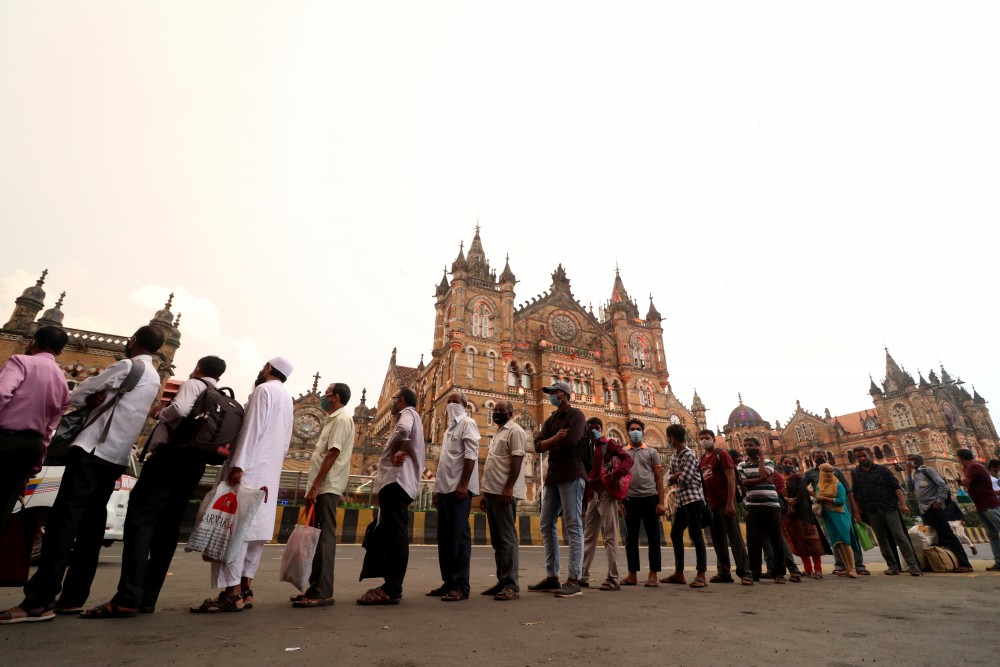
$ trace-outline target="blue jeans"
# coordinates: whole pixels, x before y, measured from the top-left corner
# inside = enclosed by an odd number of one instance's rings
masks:
[[[581,577],[583,553],[582,503],[586,481],[581,477],[558,484],[545,485],[541,509],[540,526],[544,547],[546,566],[546,577],[559,577],[559,545],[556,524],[557,518],[562,511],[564,526],[568,537],[569,547],[569,579],[577,580]]]
[[[1000,508],[992,508],[984,512],[977,512],[983,526],[986,531],[993,554],[995,566],[1000,567]]]

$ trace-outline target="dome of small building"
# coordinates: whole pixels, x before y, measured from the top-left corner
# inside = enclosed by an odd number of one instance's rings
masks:
[[[731,413],[727,425],[732,427],[760,426],[766,424],[757,411],[750,407],[743,404],[741,396],[739,404]]]

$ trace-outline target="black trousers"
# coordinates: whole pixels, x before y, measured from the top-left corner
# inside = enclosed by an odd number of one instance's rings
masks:
[[[397,482],[385,486],[379,492],[380,518],[376,531],[377,541],[386,557],[385,575],[382,590],[391,597],[400,597],[408,563],[409,545],[408,527],[409,521],[408,507],[413,501]]]
[[[503,504],[500,494],[485,493],[486,514],[492,547],[494,551],[496,569],[497,585],[508,586],[515,591],[519,591],[518,574],[519,563],[518,540],[518,533],[516,527],[516,515],[517,499],[513,498],[509,504]]]
[[[328,599],[333,597],[335,573],[337,510],[341,495],[332,493],[324,493],[317,495],[315,509],[315,523],[321,532],[316,551],[314,555],[310,577],[310,586],[305,592],[305,597],[313,599]]]
[[[42,544],[38,569],[24,588],[25,599],[20,605],[25,609],[34,609],[53,605],[60,593],[58,607],[82,607],[89,596],[104,536],[107,517],[107,504],[117,481],[127,467],[108,462],[77,447],[72,446],[58,493],[48,520]]]
[[[458,500],[455,492],[437,494],[437,527],[439,567],[445,593],[456,589],[467,596],[470,591],[471,535],[469,519],[473,494],[467,494],[465,500]]]
[[[671,531],[671,539],[673,546],[676,571],[684,571],[684,554],[683,535],[686,528],[696,551],[696,568],[698,573],[704,573],[707,569],[707,554],[703,531],[702,518],[706,508],[706,504],[702,499],[682,506],[676,509],[674,520]]]
[[[723,578],[731,577],[731,564],[735,564],[736,576],[741,578],[749,574],[749,562],[746,545],[740,531],[738,518],[725,516],[724,506],[712,511],[712,522],[710,530],[717,562],[717,575]],[[730,559],[730,548],[733,555],[732,563]]]
[[[205,470],[204,455],[196,449],[165,445],[157,449],[151,458],[144,464],[139,478],[130,495],[124,530],[124,545],[118,590],[112,601],[125,608],[153,608],[156,603],[178,543],[179,529],[189,502]]]
[[[18,431],[0,430],[0,492],[0,534],[2,534],[19,497],[25,492],[26,481],[33,467],[41,461],[45,451],[41,436],[33,431]]]
[[[961,567],[971,567],[971,564],[960,541],[954,533],[949,524],[943,510],[931,507],[924,511],[922,515],[924,522],[935,530],[938,536],[938,544],[952,552],[956,557]]]
[[[660,525],[659,518],[656,514],[656,507],[660,498],[656,495],[637,497],[626,497],[624,501],[625,515],[624,520],[626,532],[626,548],[627,568],[630,573],[640,572],[639,538],[639,529],[641,524],[646,534],[648,549],[649,571],[654,572],[661,572],[661,558]]]
[[[760,579],[764,541],[769,541],[772,549],[776,554],[783,554],[783,539],[781,529],[781,510],[777,507],[748,506],[746,522],[747,539],[751,573],[754,579]],[[784,576],[786,572],[785,558],[777,558],[772,572],[776,576]]]

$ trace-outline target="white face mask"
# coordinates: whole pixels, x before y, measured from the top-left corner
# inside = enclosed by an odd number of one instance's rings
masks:
[[[456,423],[459,418],[467,414],[465,409],[460,403],[449,403],[446,408],[450,423]]]
[[[704,449],[710,449],[714,447],[714,440],[710,439],[701,439],[700,442]]]

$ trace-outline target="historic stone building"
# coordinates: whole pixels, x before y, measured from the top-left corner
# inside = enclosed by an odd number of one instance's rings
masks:
[[[512,400],[518,420],[529,433],[529,451],[526,458],[530,505],[536,502],[543,466],[533,448],[534,435],[553,409],[539,388],[558,380],[567,382],[573,390],[572,402],[589,416],[601,417],[608,435],[624,442],[626,420],[635,415],[646,423],[646,442],[667,457],[665,430],[670,423],[683,424],[691,434],[704,425],[706,408],[696,394],[689,410],[671,391],[660,315],[651,302],[644,318],[616,270],[609,300],[595,312],[575,299],[566,270],[560,264],[553,273],[549,290],[516,304],[516,279],[508,260],[499,276],[487,261],[478,226],[467,255],[462,246],[448,276],[447,269],[435,293],[435,322],[429,362],[412,367],[398,365],[394,349],[374,411],[362,405],[356,409],[357,437],[354,473],[371,474],[393,422],[387,400],[401,385],[416,389],[428,447],[425,479],[433,478],[440,445],[446,426],[444,407],[449,393],[459,389],[469,398],[469,413],[475,418],[481,430],[480,461],[484,459],[493,432],[492,411],[498,400]]]
[[[953,379],[942,366],[940,377],[932,370],[926,378],[919,372],[917,380],[899,366],[886,349],[886,374],[880,385],[871,380],[869,391],[875,407],[835,417],[826,409],[823,416],[806,410],[796,400],[796,410],[783,428],[778,424],[773,428],[755,411],[742,403],[733,411],[724,429],[727,445],[741,449],[743,439],[751,435],[758,436],[771,458],[790,454],[801,467],[807,466],[811,452],[822,451],[839,466],[849,466],[854,464],[853,448],[860,445],[871,449],[877,462],[889,465],[901,480],[906,454],[919,452],[955,489],[962,473],[956,455],[957,449],[968,448],[983,462],[1000,455],[1000,440],[984,399],[974,390],[970,395],[961,379]]]
[[[99,373],[107,366],[124,357],[124,347],[132,332],[123,335],[94,332],[63,326],[64,314],[62,310],[66,294],[62,293],[53,307],[42,312],[45,305],[46,293],[43,286],[49,271],[45,270],[34,286],[27,288],[16,300],[12,315],[0,331],[0,364],[13,354],[22,353],[38,327],[50,325],[62,327],[69,336],[69,342],[60,356],[55,359],[65,373],[67,381],[71,389],[83,380]],[[165,387],[174,370],[173,359],[180,345],[179,314],[175,318],[171,311],[173,297],[172,293],[163,308],[155,313],[149,324],[161,330],[165,338],[165,344],[153,358],[161,379],[161,388]]]

